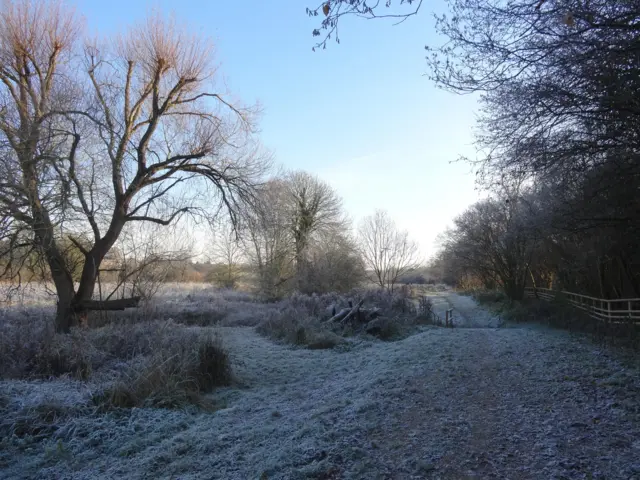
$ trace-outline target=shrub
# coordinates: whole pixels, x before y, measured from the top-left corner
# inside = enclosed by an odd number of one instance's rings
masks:
[[[385,341],[389,341],[402,338],[404,335],[405,331],[401,323],[397,318],[392,319],[380,317],[368,323],[366,331],[368,334]]]
[[[266,337],[279,341],[295,345],[306,346],[313,349],[333,348],[344,341],[337,335],[323,327],[317,317],[310,316],[303,308],[297,307],[289,306],[270,313],[268,317],[257,326],[256,331]]]
[[[176,338],[173,347],[166,346],[151,356],[131,365],[111,387],[93,397],[93,402],[104,408],[123,408],[142,407],[175,408],[191,404],[204,404],[201,394],[209,392],[216,387],[230,385],[232,377],[229,358],[219,339],[214,336],[200,337],[195,334]]]
[[[327,315],[328,310],[332,307],[342,304],[346,306],[348,301],[345,297],[335,292],[318,295],[316,294],[309,295],[296,292],[279,302],[280,308],[292,308],[306,316],[319,318]]]
[[[507,297],[502,291],[496,290],[484,290],[482,291],[475,291],[473,294],[474,299],[481,304],[486,304],[497,303],[507,301]]]
[[[381,314],[385,316],[392,316],[398,314],[416,314],[415,307],[408,295],[407,291],[396,291],[391,293],[384,289],[377,289],[373,290],[366,290],[358,292],[354,292],[354,296],[364,299],[364,306],[374,306],[381,309]]]
[[[435,316],[434,309],[433,311],[434,306],[433,302],[429,297],[425,296],[420,296],[419,301],[418,312],[421,317],[426,317],[427,319],[431,319]]]
[[[514,301],[504,305],[499,310],[502,317],[509,321],[517,323],[524,323],[535,319],[535,316],[530,304]]]

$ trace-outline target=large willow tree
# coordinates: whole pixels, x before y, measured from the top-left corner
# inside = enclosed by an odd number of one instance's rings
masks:
[[[207,39],[192,35],[159,16],[153,16],[121,37],[107,39],[100,44],[85,42],[78,17],[55,1],[20,0],[3,2],[0,12],[0,229],[3,264],[10,273],[34,251],[45,264],[58,296],[56,328],[67,332],[88,310],[120,308],[137,304],[137,298],[105,302],[92,300],[100,265],[128,223],[145,221],[167,226],[184,215],[215,215],[223,207],[234,220],[239,210],[251,197],[265,165],[250,144],[252,120],[251,110],[229,103],[215,85],[217,70],[212,58],[213,48]],[[80,280],[75,283],[62,241],[69,239],[83,256]]]

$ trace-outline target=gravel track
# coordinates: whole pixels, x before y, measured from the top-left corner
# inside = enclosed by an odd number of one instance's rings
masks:
[[[125,415],[81,416],[67,419],[51,440],[26,451],[13,445],[0,456],[0,478],[79,478],[282,479],[450,479],[485,478],[532,479],[640,479],[640,383],[638,365],[621,353],[594,344],[590,339],[540,327],[496,328],[497,320],[477,306],[471,299],[448,293],[435,298],[437,311],[453,307],[458,328],[427,327],[417,334],[398,342],[355,341],[347,351],[311,351],[276,345],[247,328],[229,328],[221,331],[236,361],[235,370],[241,385],[217,392],[215,398],[225,407],[214,413],[136,409]],[[26,396],[37,396],[38,389],[47,389],[47,399],[76,404],[87,394],[72,382],[59,382],[59,390],[51,389],[52,382],[0,382],[0,392],[17,402]],[[56,453],[56,445],[61,442],[64,454]]]

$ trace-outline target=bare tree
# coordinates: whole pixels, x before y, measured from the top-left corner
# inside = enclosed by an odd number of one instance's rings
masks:
[[[286,174],[272,180],[261,191],[259,201],[243,223],[243,232],[242,236],[247,256],[258,272],[260,289],[269,296],[279,296],[291,287],[302,288],[302,282],[308,287],[309,272],[312,248],[316,251],[323,238],[328,238],[346,227],[348,223],[343,214],[341,200],[330,186],[319,179],[305,172],[299,171]]]
[[[99,49],[96,44],[84,47],[83,63],[77,63],[73,45],[80,30],[74,16],[55,3],[21,0],[3,3],[0,19],[0,118],[1,178],[0,211],[7,229],[3,234],[11,243],[35,249],[46,262],[58,296],[56,328],[67,332],[87,310],[136,306],[137,299],[112,303],[92,300],[101,263],[129,222],[150,222],[166,226],[185,214],[213,215],[224,207],[234,223],[243,204],[249,202],[265,166],[255,148],[238,149],[251,132],[251,111],[228,103],[214,88],[215,69],[211,59],[212,49],[206,40],[188,34],[156,15],[117,41]],[[77,288],[60,249],[60,234],[67,234],[85,258]]]
[[[224,288],[235,288],[237,285],[242,275],[242,262],[244,258],[243,246],[239,237],[238,232],[230,222],[222,222],[216,226],[212,239],[213,243],[210,259],[215,265],[212,275],[212,280],[220,286]]]
[[[374,214],[363,219],[358,230],[359,243],[366,266],[370,271],[373,279],[380,287],[392,292],[399,278],[419,265],[419,248],[417,244],[409,239],[408,232],[398,230],[394,222],[387,213],[378,209]]]
[[[293,243],[291,237],[288,204],[287,187],[283,179],[272,179],[260,189],[252,209],[246,211],[242,224],[241,238],[246,257],[253,266],[256,274],[260,291],[269,298],[278,298],[285,290],[285,285],[294,275]]]
[[[523,199],[515,197],[510,199],[489,199],[474,204],[454,221],[455,227],[448,232],[445,244],[445,249],[450,257],[458,262],[462,273],[472,273],[481,280],[486,287],[501,286],[509,298],[515,300],[522,300],[529,275],[534,252],[538,244],[538,237]]]
[[[295,261],[298,274],[302,271],[307,261],[306,255],[313,236],[321,235],[344,228],[347,222],[344,217],[342,207],[342,201],[333,189],[326,183],[306,172],[300,171],[288,174],[285,179],[287,191],[287,207],[290,220],[290,229],[295,250]]]
[[[309,247],[308,261],[298,274],[298,281],[297,288],[304,293],[348,292],[360,285],[366,277],[365,266],[356,242],[349,233],[341,230],[335,230],[323,235]]]

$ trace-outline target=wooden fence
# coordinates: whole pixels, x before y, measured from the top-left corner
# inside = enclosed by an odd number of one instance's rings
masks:
[[[557,291],[541,288],[535,289],[530,287],[525,289],[525,294],[527,297],[538,298],[548,301],[552,301],[558,294],[562,294],[571,305],[584,311],[593,318],[610,323],[640,323],[640,298],[626,299],[601,299],[564,291]]]

